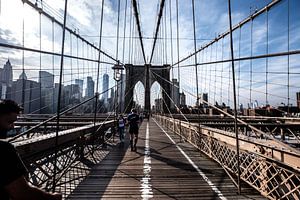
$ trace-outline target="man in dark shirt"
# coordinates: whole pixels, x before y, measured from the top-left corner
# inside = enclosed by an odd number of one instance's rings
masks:
[[[129,124],[130,142],[131,147],[131,151],[135,151],[137,150],[136,145],[138,140],[139,126],[140,118],[138,114],[137,114],[135,109],[132,109],[130,114],[128,115],[127,119]],[[134,138],[134,142],[133,140]]]
[[[25,177],[27,173],[27,170],[15,149],[14,146],[7,142],[0,140],[0,161],[1,159],[0,168],[0,200],[7,200],[11,199],[18,200],[62,200],[62,194],[52,193],[48,193],[41,190],[29,184]],[[17,119],[18,113],[23,110],[14,101],[8,100],[0,100],[0,139],[6,138],[7,131],[8,131],[14,128],[14,123]]]

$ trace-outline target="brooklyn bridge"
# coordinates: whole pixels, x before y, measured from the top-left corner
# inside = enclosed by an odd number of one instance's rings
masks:
[[[23,108],[14,124],[14,128],[7,132],[7,137],[1,140],[13,145],[27,169],[26,180],[32,185],[44,191],[62,194],[63,199],[227,199],[269,199],[300,200],[300,0],[159,0],[155,1],[139,0],[1,0],[0,5],[0,65],[0,98],[13,100]],[[127,118],[132,109],[136,109],[139,116],[139,131],[136,151],[132,151]],[[125,141],[121,136],[120,120],[124,118],[125,123]],[[1,165],[6,166],[6,161],[1,153]]]

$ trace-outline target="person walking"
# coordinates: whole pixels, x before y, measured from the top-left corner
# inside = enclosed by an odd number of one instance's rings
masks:
[[[125,127],[125,120],[123,116],[124,115],[119,115],[118,124],[119,124],[118,127],[119,136],[121,144],[124,144],[125,135],[124,131]]]
[[[132,109],[130,114],[129,114],[127,118],[129,126],[130,141],[131,151],[137,151],[136,145],[138,140],[139,128],[139,126],[140,118],[135,109]]]

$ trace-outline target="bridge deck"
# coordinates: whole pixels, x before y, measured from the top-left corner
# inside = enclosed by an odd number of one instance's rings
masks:
[[[242,195],[236,195],[236,189],[225,172],[220,166],[198,151],[188,143],[180,143],[178,137],[170,133],[166,133],[151,119],[149,123],[145,120],[140,128],[140,132],[137,152],[131,152],[127,141],[122,149],[119,145],[108,154],[106,158],[93,168],[90,174],[75,190],[68,198],[76,200],[83,199],[148,199],[152,197],[155,199],[199,199],[203,200],[208,199],[264,199],[256,191],[249,187],[244,185]]]

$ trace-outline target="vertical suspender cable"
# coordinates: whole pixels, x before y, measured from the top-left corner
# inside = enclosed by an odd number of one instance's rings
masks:
[[[209,65],[209,73],[210,71],[209,76],[209,87],[208,94],[210,94],[212,90],[211,89],[211,82],[212,76],[211,78],[212,69],[212,65]],[[213,43],[210,47],[210,62],[212,62],[213,47],[214,45]],[[210,97],[209,95],[208,100]]]
[[[99,94],[99,84],[100,74],[99,76],[100,70],[100,63],[101,57],[102,41],[102,37],[103,19],[104,1],[106,0],[102,0],[101,9],[101,14],[99,36],[99,48],[98,55],[97,72],[96,89],[96,97],[95,101],[94,116],[94,127],[95,127],[94,131],[96,134],[96,130],[97,130],[95,126],[96,124],[97,110],[98,106]]]
[[[249,97],[250,101],[250,106],[252,103],[252,91],[253,75],[253,63],[251,58],[250,60],[250,89],[249,87],[250,91]],[[251,18],[251,22],[250,35],[250,54],[252,58],[253,55],[253,18]]]
[[[174,60],[173,59],[173,40],[172,25],[172,14],[171,10],[172,12],[172,7],[171,0],[169,2],[169,12],[170,20],[169,18],[170,24],[170,41],[171,49],[170,47],[171,53],[171,64],[173,65]],[[174,77],[174,70],[172,66],[172,77]]]
[[[168,38],[167,33],[167,10],[166,6],[164,7],[165,11],[164,9],[165,13],[164,17],[165,31],[165,56],[166,64],[168,64],[168,56],[167,51],[168,53],[167,48],[168,50],[167,45],[167,36]]]
[[[236,136],[236,141],[237,161],[238,174],[237,179],[238,191],[239,195],[241,193],[240,176],[241,172],[240,171],[240,166],[239,147],[239,142],[237,124],[237,112],[236,97],[235,78],[234,58],[233,42],[232,31],[232,27],[231,8],[231,2],[232,1],[228,0],[228,13],[229,19],[230,37],[230,48],[231,52],[232,76],[233,90],[234,104],[234,129]]]
[[[132,20],[132,24],[131,39],[131,52],[130,61],[131,59],[130,63],[132,64],[134,61],[134,52],[135,54],[134,49],[136,41],[135,36],[135,26],[133,21]]]
[[[239,99],[240,95],[240,82],[241,78],[240,80],[241,66],[241,61],[239,61],[238,77],[238,86],[237,93],[238,101],[238,105],[240,105],[240,97]],[[239,28],[239,42],[238,46],[239,50],[239,59],[241,56],[241,25]]]
[[[117,31],[117,36],[116,53],[116,58],[119,65],[118,55],[119,47],[119,34],[120,18],[120,4],[121,4],[120,0],[118,0],[118,14]],[[118,113],[117,110],[118,112],[118,94],[119,86],[117,80],[115,80],[116,89],[114,97],[114,103],[115,121],[116,121]]]
[[[169,16],[170,32],[170,43],[171,47],[170,45],[171,57],[171,67],[172,65],[171,71],[172,75],[172,79],[174,79],[174,69],[173,62],[174,64],[173,55],[173,41],[172,24],[172,7],[171,0],[169,0]],[[172,89],[173,99],[175,96],[175,90],[174,81],[172,81]],[[178,102],[174,101],[178,104],[180,103]],[[175,108],[177,106],[179,106],[177,105],[175,106],[173,107]]]
[[[267,25],[266,36],[267,41],[266,44],[266,55],[268,55],[269,49],[268,50],[269,46],[268,47],[269,39],[269,24],[268,20],[269,16],[268,18],[269,12],[267,7],[266,10],[266,27]],[[265,76],[266,80],[266,86],[265,91],[266,97],[265,102],[266,100],[266,106],[268,103],[268,57],[266,57],[266,78]]]
[[[24,113],[26,112],[25,103],[25,83],[26,85],[25,76],[25,57],[24,59],[25,53],[23,48],[22,53],[22,106],[24,109]],[[25,45],[25,38],[24,36],[25,32],[24,28],[25,30],[25,14],[24,1],[22,1],[23,3],[23,8],[22,25],[22,45],[24,49]]]
[[[86,60],[88,72],[87,73],[88,76],[91,76],[89,61]],[[89,46],[87,42],[86,45],[86,58],[89,58]]]
[[[83,80],[85,78],[84,75],[86,74],[85,71],[85,66],[84,68],[85,64],[84,66],[84,61],[82,61],[82,68],[83,76]],[[81,40],[82,42],[82,46],[81,44],[82,48],[82,52],[80,53],[82,53],[82,57],[84,57],[84,42],[85,41]],[[86,95],[86,90],[85,92],[85,97]]]
[[[52,20],[52,52],[54,53],[55,49],[55,37],[54,24],[54,20]],[[55,94],[55,86],[51,86],[53,87],[52,94],[52,112],[50,113],[54,113],[55,111],[55,102],[54,104],[55,100],[54,98]],[[52,56],[52,68],[53,78],[53,82],[55,82],[55,73],[54,69],[55,63],[55,58],[54,54]]]
[[[288,54],[287,58],[288,66],[288,70],[287,68],[288,74],[288,76],[287,93],[288,100],[287,105],[287,111],[289,115],[290,111],[290,55]],[[288,53],[290,50],[290,0],[288,0],[288,13],[287,11],[288,17],[287,16],[288,24],[288,37],[287,41],[288,45]]]
[[[73,69],[72,71],[73,64],[73,60],[74,59],[70,58],[70,71],[71,81],[70,80],[71,87],[71,95],[73,95],[74,89],[72,84],[73,82]],[[70,52],[71,56],[73,56],[73,52],[72,37],[72,33],[70,32],[69,31],[70,35]]]
[[[41,72],[42,68],[42,54],[40,51],[39,58],[39,63],[40,67],[39,65],[40,70],[39,75],[39,91],[40,95],[39,102],[39,107],[40,105],[39,112],[41,115],[42,111],[42,83],[42,76]],[[41,12],[39,12],[39,48],[41,52],[42,45],[42,41],[41,37],[42,37],[41,16]]]
[[[215,65],[214,74],[215,75],[214,80],[214,95],[213,102],[215,105],[216,99],[215,100],[216,93],[216,87],[217,81],[216,80],[217,76],[216,78],[217,70],[217,64],[218,66],[217,62]],[[215,60],[218,60],[218,43],[220,42],[216,41],[216,50],[215,54],[216,52],[215,56]]]
[[[122,63],[125,63],[125,46],[126,42],[125,44],[126,38],[125,40],[126,32],[126,27],[127,21],[126,23],[127,17],[127,0],[125,0],[125,4],[124,19],[124,25],[123,29],[124,27],[123,38],[123,48]],[[125,80],[123,80],[123,70],[121,70],[121,83],[120,88],[121,86],[120,94],[119,111],[122,112],[124,110],[122,100],[121,102],[121,98],[123,98],[123,85]]]
[[[179,60],[180,62],[179,58],[180,60],[179,51],[179,11],[178,4],[178,0],[176,0],[176,15],[177,31],[177,53],[178,69],[178,74],[179,90],[180,93],[180,84],[181,86],[180,77],[180,69]]]
[[[160,53],[162,60],[162,64],[161,62],[162,66],[165,62],[165,59],[164,54],[165,50],[164,46],[165,48],[164,43],[164,31],[163,20],[162,18],[162,22],[161,26],[162,26],[160,34],[161,48],[161,55]]]
[[[132,44],[131,46],[132,42],[132,5],[130,2],[130,22],[129,27],[130,25],[129,30],[129,36],[128,41],[129,39],[128,50],[128,63],[131,63],[131,54]]]
[[[166,62],[165,59],[165,46],[164,43],[165,45],[164,40],[164,33],[165,35],[164,31],[165,33],[164,26],[163,21],[164,23],[163,16],[162,18],[162,22],[161,27],[162,25],[161,32],[161,46],[162,50],[161,54],[162,60],[162,65]]]
[[[204,89],[205,87],[205,92],[209,91],[207,89],[207,70],[208,66],[206,63],[205,68],[205,74],[204,78],[205,76],[205,81],[204,86],[205,84]],[[208,52],[208,47],[204,49],[205,57],[206,62],[208,62],[208,55],[207,50]]]
[[[224,62],[222,62],[221,76],[221,85],[220,98],[220,102],[222,105],[223,97],[223,76]],[[222,39],[222,49],[221,47],[222,53],[222,61],[224,60],[224,36]]]
[[[119,31],[120,17],[120,2],[121,4],[120,0],[118,0],[118,11],[117,26],[117,34],[116,49],[116,59],[118,60],[119,45]]]
[[[196,35],[195,14],[195,5],[194,0],[192,0],[192,5],[193,21],[193,28],[194,44],[194,50],[196,53],[197,49],[197,44]],[[197,54],[195,54],[194,59],[195,66],[196,78],[196,91],[197,95],[196,93],[197,100],[196,101],[198,106],[200,102],[199,101],[199,88],[198,77],[197,60]]]
[[[58,148],[57,150],[58,143],[58,139],[59,127],[60,123],[59,122],[60,118],[61,100],[62,86],[63,68],[64,62],[63,64],[64,58],[64,54],[65,36],[66,27],[67,9],[67,4],[68,0],[65,0],[64,15],[63,28],[62,41],[60,66],[59,83],[58,97],[57,108],[57,113],[56,128],[55,147],[54,146],[55,150],[54,159],[53,180],[52,191],[55,192],[56,183],[57,167],[57,158]]]

